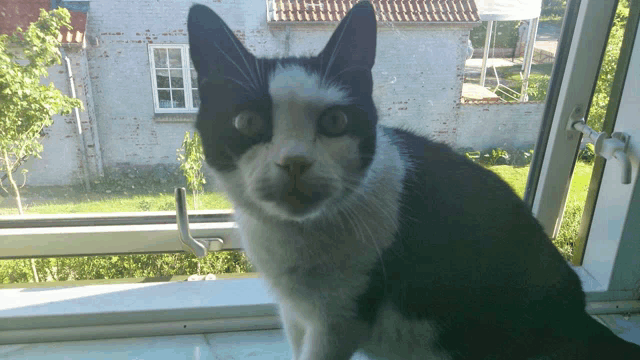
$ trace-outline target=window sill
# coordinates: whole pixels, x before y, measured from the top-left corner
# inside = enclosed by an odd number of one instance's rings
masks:
[[[21,224],[28,227],[8,227],[17,222],[13,218],[0,219],[0,258],[14,258],[96,255],[175,252],[183,251],[179,236],[174,212],[158,212],[154,213],[128,213],[65,215],[37,215],[21,218]],[[197,238],[205,238],[218,237],[224,239],[223,250],[240,249],[240,244],[234,223],[230,217],[231,211],[189,211],[190,233]],[[73,243],[72,247],[67,245]]]
[[[96,285],[71,284],[54,287],[0,288],[0,323],[9,325],[0,330],[0,344],[40,343],[47,342],[196,334],[276,329],[281,327],[277,313],[277,307],[263,280],[256,273],[228,276],[221,276],[218,280]],[[610,301],[616,296],[605,292],[589,292],[587,311],[592,314],[630,313],[640,311],[640,301]]]
[[[154,115],[154,119],[156,122],[173,123],[191,123],[196,121],[197,111],[177,111],[175,112],[156,112]]]
[[[9,325],[0,330],[0,344],[10,344],[115,338],[125,338],[149,336],[197,334],[236,331],[276,329],[281,327],[274,302],[261,278],[248,278],[204,281],[122,284],[44,288],[21,288],[0,290],[0,323]]]
[[[589,314],[594,315],[619,314],[640,313],[640,300],[630,300],[638,297],[633,291],[615,291],[607,290],[606,287],[598,282],[593,275],[588,272],[586,268],[582,267],[572,266],[573,269],[578,275],[581,280],[583,288],[586,294],[586,299],[587,303],[586,310]]]

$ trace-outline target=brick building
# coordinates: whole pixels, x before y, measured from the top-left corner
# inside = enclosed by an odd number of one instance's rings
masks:
[[[43,140],[44,147],[43,158],[24,165],[30,168],[29,185],[65,185],[75,183],[87,172],[92,179],[130,167],[143,168],[177,165],[176,154],[185,132],[193,129],[198,98],[196,89],[192,86],[188,59],[186,18],[193,0],[99,0],[77,1],[40,0],[40,7],[66,6],[79,18],[84,15],[86,31],[77,43],[65,45],[66,56],[70,58],[78,95],[85,103],[85,111],[81,113],[82,138],[77,133],[73,116],[59,117]],[[382,123],[408,128],[457,147],[520,146],[534,144],[542,109],[540,104],[498,105],[467,105],[460,102],[469,30],[479,22],[473,0],[375,0],[379,23],[377,55],[374,70],[374,93]],[[347,0],[200,0],[218,13],[251,51],[259,56],[310,55],[322,49],[339,20],[354,1]],[[69,91],[67,73],[63,66],[51,70],[51,78],[62,91]],[[10,7],[21,0],[3,0]]]

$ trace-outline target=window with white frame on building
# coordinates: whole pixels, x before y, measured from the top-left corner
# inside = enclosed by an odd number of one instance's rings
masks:
[[[197,75],[189,58],[188,45],[156,45],[150,44],[149,47],[155,110],[157,113],[170,112],[196,112],[199,106],[199,96],[197,86]]]

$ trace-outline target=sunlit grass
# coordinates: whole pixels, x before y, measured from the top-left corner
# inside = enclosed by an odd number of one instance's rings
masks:
[[[27,206],[25,214],[62,214],[85,213],[124,212],[173,211],[176,209],[174,196],[171,194],[137,195],[128,196],[124,195],[116,195],[110,196],[106,194],[104,195],[95,195],[87,196],[83,200],[81,195],[75,199],[71,200],[58,199],[49,203]],[[231,209],[231,204],[223,194],[219,193],[206,193],[198,195],[197,201],[198,205],[197,210],[208,210]],[[13,208],[1,208],[0,215],[13,215],[17,214],[17,210]],[[193,209],[193,199],[192,195],[187,193],[187,205],[188,209]]]
[[[524,197],[524,193],[526,185],[527,178],[529,170],[529,166],[523,167],[515,167],[508,165],[497,165],[495,166],[488,166],[488,170],[489,169],[498,175],[511,186],[514,191],[522,198]]]
[[[128,212],[169,211],[175,211],[175,202],[173,194],[143,195],[85,194],[76,196],[72,199],[57,199],[46,203],[26,206],[26,214],[54,214]],[[565,258],[569,259],[573,253],[573,248],[576,240],[588,189],[592,169],[593,165],[577,162],[562,223],[558,236],[554,241]],[[529,167],[514,167],[506,165],[488,167],[508,183],[520,197],[524,196]],[[205,210],[231,209],[231,203],[222,193],[206,193],[198,196],[198,210]],[[16,208],[0,208],[0,215],[12,215],[17,214]],[[193,209],[193,197],[188,192],[187,197],[188,208]]]
[[[577,239],[580,223],[585,204],[593,166],[592,164],[586,164],[582,162],[578,162],[575,168],[562,222],[559,232],[554,242],[564,257],[568,260],[573,256],[573,251],[575,243]],[[503,166],[493,166],[488,168],[497,174],[510,185],[519,196],[523,197],[527,179],[529,167],[523,167],[519,168],[505,165]]]

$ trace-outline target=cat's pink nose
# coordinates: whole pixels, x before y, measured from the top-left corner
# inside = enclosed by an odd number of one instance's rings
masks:
[[[313,163],[310,159],[305,156],[299,155],[297,156],[291,156],[285,157],[276,163],[276,165],[287,172],[289,176],[294,177],[301,176],[310,168]]]

